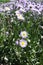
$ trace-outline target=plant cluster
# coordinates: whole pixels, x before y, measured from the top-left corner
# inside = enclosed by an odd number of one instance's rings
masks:
[[[15,5],[14,3],[12,8],[12,6],[10,7],[6,6],[3,8],[0,7],[0,63],[8,63],[8,65],[43,65],[43,47],[40,42],[41,36],[40,24],[43,20],[43,14],[42,16],[43,10],[43,5],[41,3],[37,3],[24,0],[17,0],[19,1],[15,2]],[[7,2],[6,4],[8,4]]]

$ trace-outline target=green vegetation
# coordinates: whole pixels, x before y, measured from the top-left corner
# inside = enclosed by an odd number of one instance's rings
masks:
[[[9,2],[9,0],[0,0],[0,2]]]

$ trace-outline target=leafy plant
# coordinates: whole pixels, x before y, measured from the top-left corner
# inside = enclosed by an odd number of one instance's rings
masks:
[[[38,11],[37,13],[35,10],[35,12],[31,10],[29,10],[25,12],[26,11],[22,12],[20,12],[24,10],[17,10],[20,8],[16,9],[15,9],[11,11],[10,10],[10,14],[9,11],[7,11],[0,13],[0,63],[4,63],[2,64],[7,63],[9,64],[7,65],[43,65],[43,47],[41,43],[40,44],[41,34],[40,24],[42,21],[42,16],[43,18],[42,14],[38,14],[41,12]]]

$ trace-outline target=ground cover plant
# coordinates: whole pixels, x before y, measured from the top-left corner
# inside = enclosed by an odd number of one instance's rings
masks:
[[[15,2],[14,2],[11,3],[11,1],[9,6],[8,3],[4,4],[0,7],[0,63],[3,63],[3,65],[7,65],[5,64],[12,65],[43,65],[43,39],[42,41],[43,37],[43,26],[42,28],[43,22],[43,4],[29,1],[25,0],[19,0]]]

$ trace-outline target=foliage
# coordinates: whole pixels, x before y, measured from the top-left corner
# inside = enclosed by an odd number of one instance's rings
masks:
[[[9,2],[9,0],[0,0],[0,2]]]
[[[20,19],[18,18],[17,17],[15,11],[17,10],[14,10],[9,13],[9,11],[7,12],[8,11],[0,13],[0,63],[3,62],[4,63],[8,63],[8,65],[43,65],[43,47],[41,43],[40,44],[41,35],[40,24],[42,21],[42,16],[43,18],[42,14],[40,14],[30,11],[26,11],[28,12],[23,13],[23,17],[25,18],[22,18],[22,15]],[[27,46],[22,48],[22,46],[18,45],[21,43],[19,43],[21,39],[23,39],[27,41]],[[28,33],[28,37],[24,38],[21,37],[20,34],[21,31],[26,31]],[[18,44],[16,44],[16,42],[18,39]],[[19,15],[20,17],[20,14]]]

